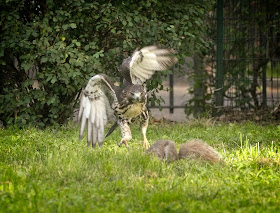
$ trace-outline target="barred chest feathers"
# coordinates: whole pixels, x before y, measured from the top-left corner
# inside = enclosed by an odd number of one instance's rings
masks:
[[[126,107],[122,109],[120,109],[120,108],[116,110],[121,117],[125,119],[129,119],[134,118],[138,116],[142,113],[144,109],[144,105],[146,104],[142,103],[133,103],[135,104],[131,104]]]
[[[124,117],[131,118],[133,118],[139,116],[143,110],[143,107],[144,103],[135,103],[137,104],[133,104],[129,106],[126,112],[123,113]]]

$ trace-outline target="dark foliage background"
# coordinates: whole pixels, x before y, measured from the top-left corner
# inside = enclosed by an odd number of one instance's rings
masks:
[[[141,1],[90,1],[78,0],[74,1],[30,0],[7,0],[0,3],[1,10],[0,35],[1,33],[0,56],[0,119],[5,125],[14,124],[20,126],[29,124],[41,127],[57,123],[62,124],[73,116],[73,109],[77,106],[79,93],[90,77],[98,73],[105,73],[114,78],[118,77],[117,67],[126,56],[131,54],[138,47],[142,47],[146,45],[158,45],[176,49],[180,60],[196,51],[209,46],[204,36],[207,28],[204,22],[204,17],[212,6],[212,2],[207,0],[189,1],[159,1],[155,0]],[[161,75],[156,75],[148,84],[150,89],[158,87],[162,82]]]

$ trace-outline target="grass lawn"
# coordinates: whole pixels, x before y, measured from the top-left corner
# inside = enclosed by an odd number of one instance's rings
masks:
[[[21,130],[14,128],[0,129],[0,212],[247,212],[280,212],[280,126],[274,125],[267,125],[263,126],[252,123],[228,124],[212,123],[208,121],[194,121],[184,124],[151,124],[147,133],[150,144],[159,139],[171,139],[176,141],[177,148],[186,141],[195,138],[202,139],[217,149],[224,156],[225,163],[216,165],[190,160],[182,160],[168,164],[161,162],[157,159],[144,154],[141,147],[142,139],[140,128],[136,125],[132,127],[133,138],[130,142],[130,151],[116,145],[120,140],[119,128],[109,137],[105,141],[103,149],[96,148],[95,150],[86,147],[86,139],[78,143],[78,126],[70,125],[52,129],[42,130],[28,128]]]

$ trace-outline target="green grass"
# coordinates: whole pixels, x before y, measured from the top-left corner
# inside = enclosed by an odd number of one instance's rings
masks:
[[[247,212],[280,212],[280,206],[280,126],[272,125],[261,126],[253,123],[231,124],[215,124],[205,121],[196,121],[186,124],[154,124],[149,127],[147,134],[151,144],[156,140],[166,138],[174,140],[179,149],[180,144],[190,139],[198,138],[205,141],[217,149],[224,156],[225,164],[216,165],[190,160],[183,160],[167,164],[144,154],[141,147],[142,137],[138,126],[132,126],[133,138],[130,142],[130,152],[124,147],[119,148],[116,144],[120,139],[120,134],[118,129],[105,141],[104,148],[92,150],[86,147],[86,141],[78,142],[78,127],[73,125],[66,126],[54,129],[41,130],[30,128],[22,130],[16,128],[0,129],[0,212]]]

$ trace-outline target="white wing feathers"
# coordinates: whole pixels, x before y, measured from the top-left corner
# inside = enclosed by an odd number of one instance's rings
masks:
[[[149,47],[145,47],[138,51],[135,51],[133,55],[129,65],[130,67],[130,74],[133,85],[137,83],[137,78],[141,79],[141,83],[143,83],[147,80],[151,78],[155,71],[161,71],[169,69],[170,67],[176,63],[177,63],[177,57],[170,55],[175,53],[173,50],[169,49],[159,49],[155,46],[147,46]]]
[[[81,140],[83,136],[83,134],[85,127],[87,119],[89,116],[90,109],[89,111],[90,104],[89,99],[82,94],[82,96],[80,104],[78,119],[79,122],[81,122],[81,125],[79,139]]]
[[[99,144],[103,143],[104,139],[104,127],[107,123],[107,119],[106,108],[104,98],[103,96],[100,96],[99,99],[92,101],[91,100],[91,104],[90,121],[87,123],[91,123],[93,129],[93,133],[92,135],[88,135],[88,147],[90,144],[90,142],[93,137],[93,143],[92,141],[93,147],[96,143],[97,140],[99,143]]]
[[[100,146],[102,146],[104,139],[104,127],[107,123],[108,119],[106,109],[106,103],[109,103],[106,96],[104,95],[99,96],[95,99],[91,100],[87,97],[83,95],[81,100],[80,111],[79,113],[81,118],[78,120],[81,120],[80,139],[81,140],[82,139],[86,124],[87,121],[88,123],[87,138],[88,147],[92,142],[92,146],[95,147],[97,140]]]
[[[92,144],[93,149],[96,145],[97,140],[99,145],[101,148],[104,140],[104,128],[107,123],[109,116],[111,117],[113,111],[110,105],[108,98],[102,90],[102,87],[100,83],[101,76],[97,75],[91,78],[84,91],[81,100],[80,104],[80,108],[78,117],[81,122],[81,126],[79,139],[82,139],[86,124],[87,122],[87,145],[89,146]]]

